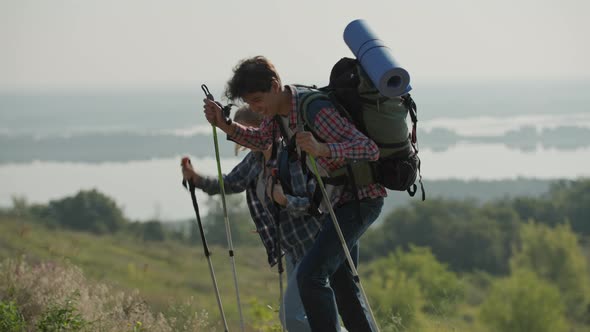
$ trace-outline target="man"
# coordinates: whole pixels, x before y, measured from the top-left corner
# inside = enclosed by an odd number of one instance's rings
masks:
[[[249,105],[253,111],[266,116],[259,128],[247,128],[235,123],[225,124],[218,104],[204,99],[204,110],[207,120],[221,129],[234,141],[252,148],[263,149],[269,147],[280,133],[280,121],[295,134],[296,145],[303,151],[317,158],[318,164],[327,172],[345,167],[348,162],[362,160],[377,160],[380,154],[377,145],[359,131],[346,119],[340,116],[332,104],[321,100],[318,105],[308,105],[320,107],[310,126],[321,142],[317,141],[312,133],[297,130],[302,110],[298,109],[300,95],[304,93],[295,86],[282,86],[278,72],[269,60],[259,56],[241,61],[235,69],[226,89],[226,96],[231,100],[241,99]],[[313,331],[339,331],[338,310],[347,329],[351,331],[372,331],[370,316],[351,271],[346,262],[346,257],[332,222],[327,220],[330,216],[325,214],[321,231],[313,245],[300,262],[297,277],[301,299]],[[386,192],[382,186],[376,183],[356,188],[356,192],[342,191],[336,202],[334,211],[346,242],[349,248],[355,247],[360,237],[377,218],[381,210]]]

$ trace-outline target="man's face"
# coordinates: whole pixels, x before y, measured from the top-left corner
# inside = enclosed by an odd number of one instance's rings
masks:
[[[243,101],[247,103],[250,106],[251,110],[266,117],[273,116],[279,113],[280,93],[280,89],[277,88],[279,84],[273,84],[269,92],[256,92],[247,94],[242,97]]]

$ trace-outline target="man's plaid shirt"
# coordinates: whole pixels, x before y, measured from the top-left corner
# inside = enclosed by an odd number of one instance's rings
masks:
[[[315,182],[312,177],[306,177],[301,167],[300,160],[296,160],[289,166],[293,195],[286,195],[288,203],[286,207],[279,210],[282,251],[288,253],[297,261],[301,258],[313,243],[316,236],[320,229],[321,224],[318,218],[308,215],[308,209],[310,204],[309,193],[313,193],[315,189]],[[276,222],[277,209],[274,204],[266,194],[262,202],[255,193],[259,176],[264,170],[264,158],[262,152],[250,152],[231,172],[223,177],[225,192],[229,194],[246,191],[247,203],[258,233],[267,251],[268,261],[271,266],[277,263],[276,244],[277,227]],[[217,178],[209,178],[203,177],[200,182],[194,185],[210,195],[218,194],[220,190]],[[266,187],[267,179],[262,179]]]
[[[325,169],[332,171],[344,167],[349,161],[374,160],[379,159],[379,149],[375,143],[355,128],[352,123],[340,115],[333,105],[329,104],[318,112],[312,125],[315,134],[326,143],[331,153],[331,157],[327,158],[317,157],[318,163]],[[246,127],[236,123],[236,129],[230,139],[244,146],[261,150],[268,148],[272,143],[274,138],[280,131],[276,122],[273,117],[265,117],[259,128]],[[387,196],[385,188],[379,184],[373,184],[358,187],[358,199],[374,198]],[[285,86],[292,94],[292,109],[288,116],[289,128],[295,132],[297,131],[298,111],[298,94],[296,86]],[[354,198],[350,191],[344,190],[338,203],[349,201]]]

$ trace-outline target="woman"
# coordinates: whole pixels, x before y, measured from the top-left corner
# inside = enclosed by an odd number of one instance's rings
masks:
[[[223,176],[225,192],[229,194],[246,191],[247,203],[258,233],[267,251],[268,261],[271,266],[277,263],[279,256],[276,249],[277,233],[277,223],[280,222],[280,228],[281,250],[285,255],[287,266],[287,287],[282,304],[286,317],[280,316],[283,326],[290,331],[311,331],[305,313],[298,291],[296,276],[296,269],[300,260],[312,245],[320,229],[320,220],[308,214],[310,204],[308,192],[315,192],[315,183],[312,177],[308,177],[301,167],[300,160],[291,161],[288,168],[290,175],[289,194],[285,193],[280,183],[273,186],[273,170],[276,166],[276,160],[272,158],[272,146],[264,150],[252,149],[238,165],[228,174]],[[182,167],[183,178],[192,181],[195,186],[210,195],[219,194],[219,185],[217,177],[205,177],[195,171],[191,163]],[[251,111],[248,107],[242,107],[235,114],[234,121],[248,127],[258,127],[263,119],[260,115]]]

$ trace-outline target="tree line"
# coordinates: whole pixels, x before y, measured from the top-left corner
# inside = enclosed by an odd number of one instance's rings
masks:
[[[575,234],[579,234],[584,246],[590,234],[590,179],[555,181],[545,194],[535,197],[528,196],[499,199],[483,203],[476,200],[430,197],[424,202],[415,200],[383,217],[381,223],[371,228],[361,240],[361,256],[363,260],[373,260],[387,256],[398,248],[407,251],[411,245],[429,247],[438,261],[448,264],[454,272],[484,271],[496,275],[506,274],[509,270],[509,260],[513,251],[519,244],[519,228],[530,221],[552,227],[567,224]],[[24,198],[13,198],[13,207],[1,210],[2,214],[23,216],[51,227],[58,227],[97,234],[112,234],[121,232],[148,241],[163,241],[169,239],[194,244],[201,242],[195,218],[175,223],[163,223],[157,220],[150,220],[145,222],[131,221],[125,217],[122,210],[113,199],[96,190],[83,190],[73,196],[50,201],[46,204],[28,204]],[[227,207],[232,227],[232,236],[235,243],[242,246],[258,245],[259,241],[242,195],[229,195]],[[209,244],[227,245],[222,205],[219,197],[211,197],[205,203],[209,212],[203,219],[204,227]]]

